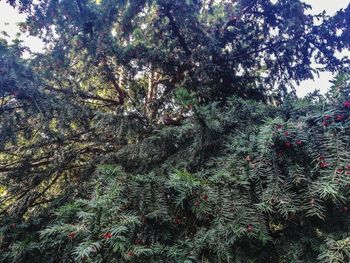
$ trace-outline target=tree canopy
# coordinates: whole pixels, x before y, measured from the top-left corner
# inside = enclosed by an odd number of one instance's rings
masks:
[[[349,58],[339,55],[350,48],[350,6],[332,16],[324,14],[312,15],[308,12],[311,7],[298,0],[97,0],[9,0],[8,3],[27,15],[27,20],[21,24],[21,31],[39,37],[45,44],[45,52],[26,57],[27,48],[18,40],[10,42],[4,36],[0,41],[0,262],[7,262],[326,262],[342,263],[350,260],[349,214],[350,136]],[[338,75],[325,97],[315,92],[302,99],[295,95],[295,84],[312,77],[322,71],[330,71]]]

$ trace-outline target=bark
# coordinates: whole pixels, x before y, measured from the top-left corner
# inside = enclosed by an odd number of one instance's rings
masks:
[[[158,86],[159,80],[159,73],[156,72],[152,70],[151,71],[149,74],[148,87],[146,101],[146,109],[145,107],[147,117],[151,122],[156,116],[157,112],[156,108],[154,104],[157,99]]]

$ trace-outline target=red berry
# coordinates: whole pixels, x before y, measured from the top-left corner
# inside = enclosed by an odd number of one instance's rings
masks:
[[[327,127],[329,124],[328,122],[324,120],[322,123],[323,126]]]
[[[288,136],[289,134],[289,132],[287,131],[283,133],[285,134],[283,135]]]
[[[344,116],[342,115],[337,115],[336,118],[337,121],[342,121],[344,118]]]
[[[320,162],[319,165],[322,169],[325,168],[326,168],[330,165],[328,163],[324,162]]]
[[[346,213],[348,211],[348,207],[344,206],[346,207],[344,207],[340,210],[344,213]]]
[[[176,217],[175,224],[180,225],[182,222],[183,221],[179,218],[177,218]]]
[[[200,202],[198,201],[196,201],[194,205],[196,205],[194,206],[198,208],[200,206]]]
[[[253,225],[252,224],[248,224],[247,229],[248,232],[252,232],[253,230]]]
[[[68,235],[69,238],[72,239],[76,237],[76,233],[74,232],[70,232]]]
[[[296,140],[296,144],[299,145],[303,144],[302,143],[302,141],[300,140]]]
[[[343,170],[339,168],[339,169],[336,170],[336,173],[340,174],[343,173]]]
[[[344,167],[347,169],[350,169],[350,165],[348,165]]]
[[[248,155],[243,159],[248,162],[252,161],[252,157]]]
[[[285,141],[285,146],[288,147],[292,146],[291,145],[291,144],[288,140],[286,143]]]
[[[110,239],[112,236],[112,234],[108,232],[106,233],[104,233],[103,236],[104,239]]]
[[[133,251],[128,251],[127,254],[127,256],[131,257],[135,255],[134,254]]]
[[[350,101],[345,101],[343,104],[344,107],[349,108],[350,106]]]
[[[208,195],[204,194],[202,197],[203,200],[206,201],[208,200]]]
[[[330,115],[326,115],[325,114],[324,119],[327,120],[331,119],[331,116]]]
[[[277,130],[278,129],[281,129],[283,126],[280,124],[276,125]]]
[[[141,239],[137,239],[133,242],[137,245],[142,243]]]

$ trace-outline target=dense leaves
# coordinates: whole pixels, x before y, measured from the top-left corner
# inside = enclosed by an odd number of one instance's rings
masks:
[[[218,136],[216,156],[196,167],[201,167],[197,172],[190,172],[184,168],[167,170],[160,167],[177,167],[171,160],[176,154],[147,173],[127,173],[116,166],[102,165],[94,175],[85,199],[73,201],[49,212],[51,219],[45,222],[37,221],[43,214],[17,225],[5,224],[2,232],[8,238],[17,238],[24,231],[26,237],[3,255],[5,261],[18,256],[23,260],[39,254],[48,262],[63,260],[67,262],[91,259],[95,262],[199,262],[253,262],[340,262],[348,260],[349,192],[350,157],[347,150],[349,142],[349,109],[342,104],[348,97],[341,96],[337,99],[316,101],[311,97],[293,103],[289,109],[272,109],[264,105],[232,99],[224,112],[218,112],[218,108],[204,111],[204,121],[208,124],[206,133],[200,136]],[[191,163],[198,143],[194,139],[187,150],[183,149],[180,158],[182,167]],[[147,142],[149,147],[156,147],[157,141],[167,139],[166,132]],[[211,126],[210,124],[214,114],[221,114]],[[171,131],[180,137],[183,130]],[[183,159],[185,152],[191,152],[188,159]],[[287,113],[291,115],[288,121],[282,116]],[[340,113],[344,117],[341,122],[336,118]],[[329,122],[328,126],[323,125],[325,117]],[[15,253],[21,246],[21,256]]]
[[[350,179],[349,132],[350,116],[349,61],[347,57],[339,58],[339,53],[349,48],[349,7],[333,16],[308,14],[308,6],[297,0],[181,1],[151,0],[143,1],[81,0],[67,1],[63,0],[23,1],[7,1],[28,15],[26,22],[21,24],[21,30],[41,38],[46,44],[42,54],[32,54],[17,40],[10,42],[0,39],[0,261],[5,262],[335,262],[349,262],[349,191]],[[302,99],[296,98],[293,88],[295,84],[322,70],[328,70],[339,74],[326,97],[313,93]]]

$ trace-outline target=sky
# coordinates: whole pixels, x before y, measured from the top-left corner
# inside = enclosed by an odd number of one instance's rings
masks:
[[[0,32],[2,31],[6,31],[12,38],[14,38],[19,30],[18,26],[16,24],[25,20],[25,16],[24,14],[20,14],[4,0],[0,0]],[[34,52],[38,52],[42,51],[44,46],[41,40],[37,38],[29,36],[24,36],[19,39],[22,39],[27,46]],[[0,33],[0,37],[4,36]]]
[[[25,20],[25,15],[16,13],[18,12],[11,7],[11,6],[7,4],[5,0],[0,0],[0,32],[5,30],[13,39],[18,31],[17,23]],[[331,73],[327,72],[322,72],[324,73],[320,73],[320,77],[315,76],[315,80],[311,80],[303,81],[299,87],[296,87],[297,95],[300,97],[302,97],[316,89],[320,89],[321,93],[325,93],[330,86],[329,80],[333,77]],[[312,7],[311,13],[319,13],[324,10],[330,15],[334,15],[336,11],[347,6],[350,2],[350,0],[304,0],[304,2],[311,5]],[[43,47],[43,43],[38,39],[33,37],[27,36],[20,37],[29,48],[34,52],[38,52],[42,51]]]

